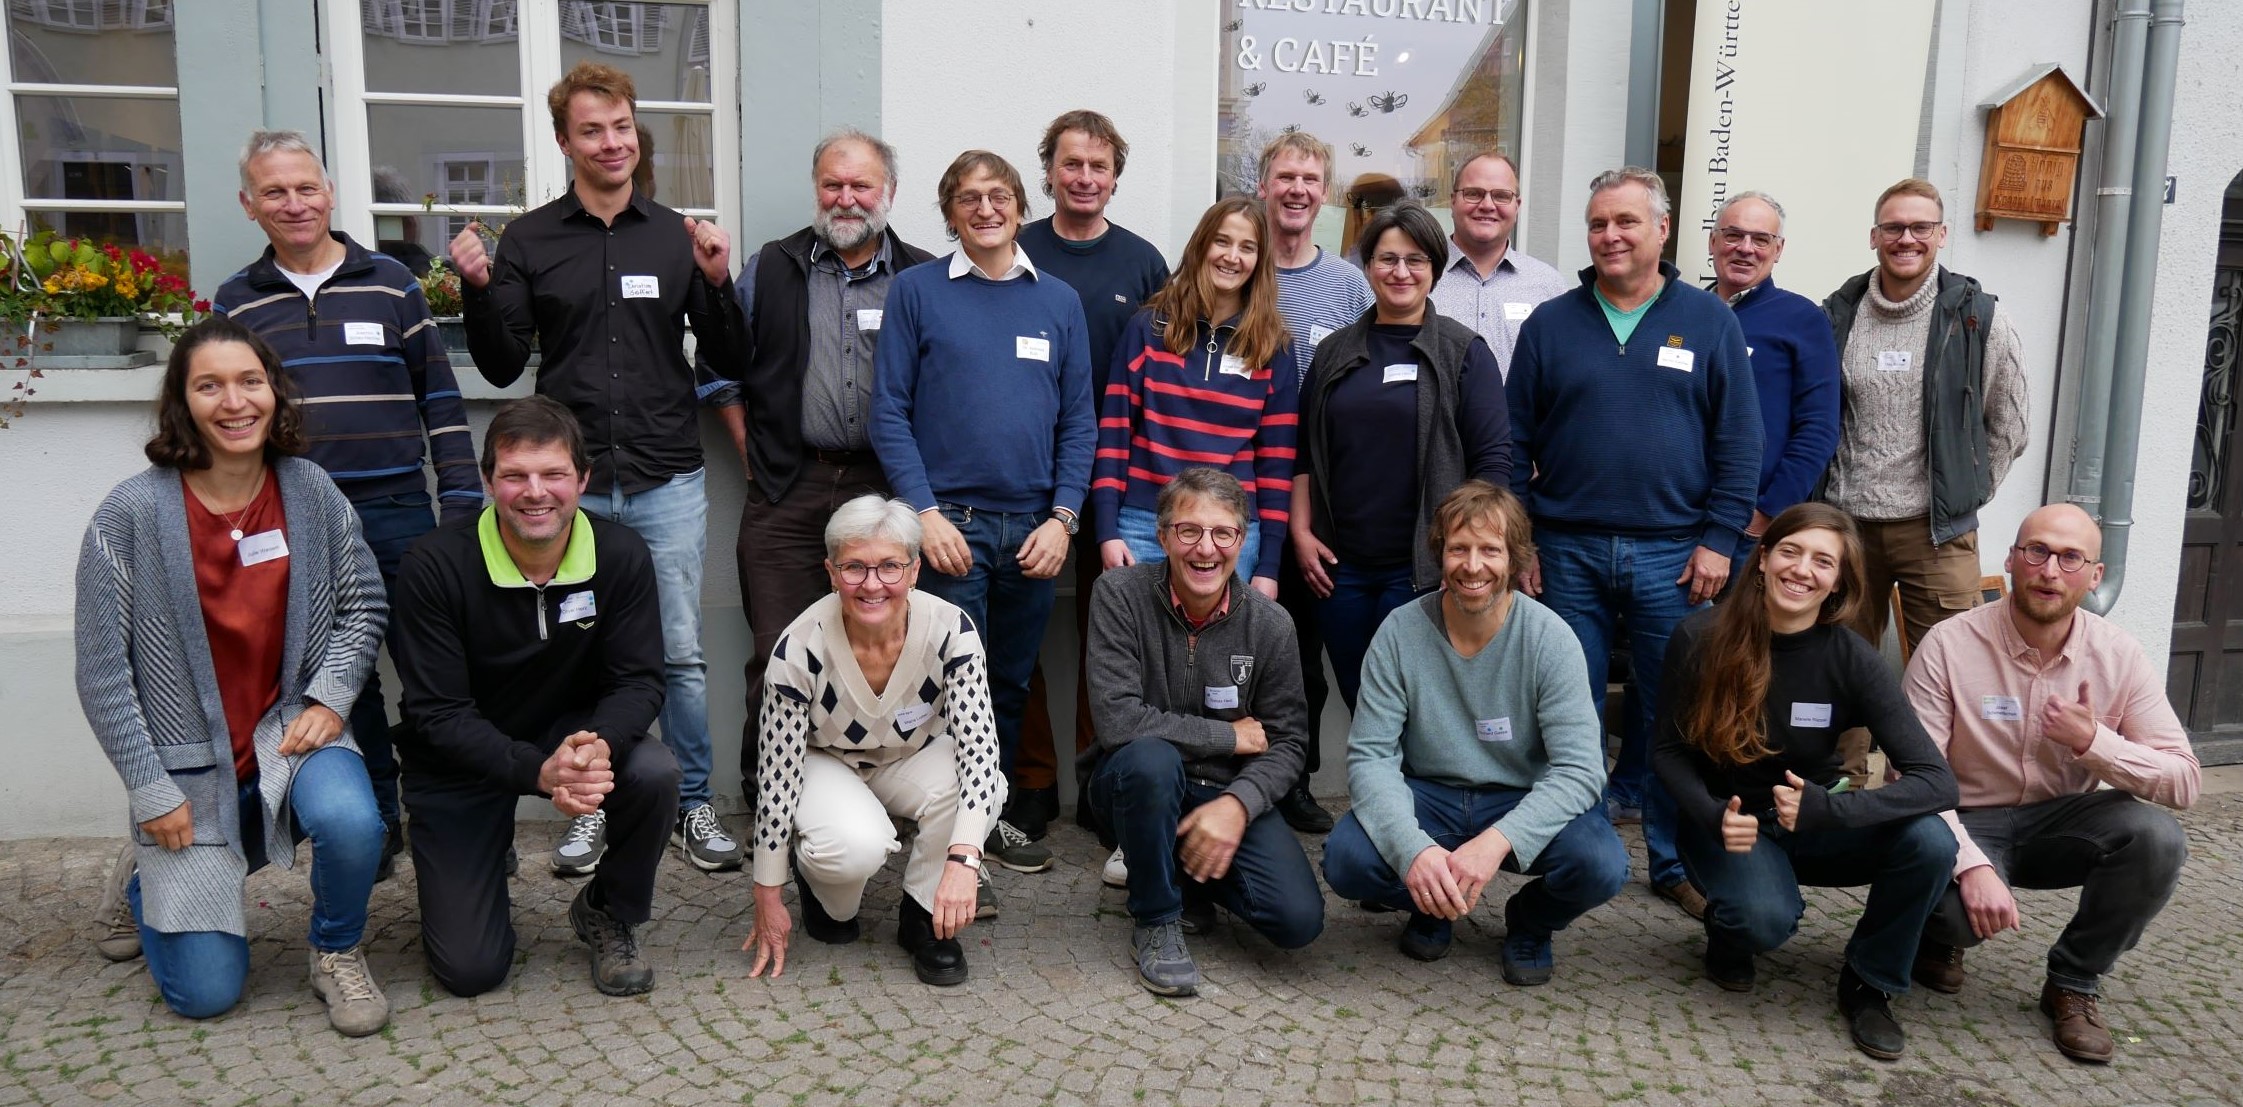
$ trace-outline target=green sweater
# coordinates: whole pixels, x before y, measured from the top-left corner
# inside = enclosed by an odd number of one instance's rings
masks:
[[[1399,874],[1434,840],[1420,828],[1407,777],[1455,787],[1527,790],[1530,794],[1494,826],[1509,840],[1520,868],[1525,869],[1567,824],[1599,802],[1605,778],[1603,745],[1587,682],[1588,670],[1576,636],[1552,610],[1522,594],[1513,596],[1511,612],[1496,636],[1472,658],[1459,655],[1443,630],[1439,591],[1393,611],[1376,632],[1363,666],[1358,706],[1349,739],[1348,762],[1352,810],[1387,863]]]

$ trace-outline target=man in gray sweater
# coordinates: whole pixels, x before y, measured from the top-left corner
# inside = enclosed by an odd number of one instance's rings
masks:
[[[1157,534],[1167,558],[1105,573],[1095,583],[1088,632],[1088,681],[1098,749],[1087,798],[1101,824],[1111,829],[1128,858],[1128,910],[1134,922],[1132,944],[1143,986],[1159,995],[1194,995],[1200,979],[1182,936],[1211,929],[1220,904],[1282,949],[1304,947],[1322,931],[1323,898],[1305,852],[1272,806],[1292,785],[1303,765],[1307,719],[1293,622],[1283,609],[1237,580],[1237,560],[1250,518],[1248,497],[1236,479],[1219,470],[1193,467],[1165,486],[1156,504]]]
[[[1328,837],[1323,864],[1326,881],[1339,896],[1410,914],[1399,947],[1415,960],[1434,961],[1448,954],[1455,920],[1471,912],[1498,868],[1537,877],[1506,901],[1502,975],[1512,985],[1542,985],[1553,974],[1552,934],[1617,893],[1627,879],[1627,857],[1599,802],[1604,780],[1603,750],[1582,649],[1566,623],[1540,602],[1513,590],[1517,566],[1532,563],[1534,553],[1527,513],[1511,492],[1474,480],[1453,491],[1435,510],[1432,541],[1442,563],[1442,588],[1396,610],[1381,624],[1367,655],[1347,753],[1352,810]]]

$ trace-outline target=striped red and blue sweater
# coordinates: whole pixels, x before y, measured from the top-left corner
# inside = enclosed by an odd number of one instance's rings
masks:
[[[479,474],[461,393],[419,282],[405,266],[388,256],[368,250],[340,232],[331,232],[347,253],[335,272],[310,299],[278,269],[271,246],[259,259],[227,279],[213,297],[213,310],[255,331],[275,349],[300,398],[308,459],[321,466],[352,502],[427,492],[427,461],[433,455],[440,506],[445,517],[473,514],[483,505]]]
[[[1123,506],[1155,511],[1160,489],[1184,469],[1207,465],[1234,475],[1256,504],[1262,541],[1253,576],[1276,578],[1286,536],[1298,427],[1298,374],[1292,344],[1283,345],[1268,364],[1223,370],[1223,350],[1234,328],[1228,323],[1211,329],[1204,320],[1197,324],[1193,346],[1185,356],[1171,353],[1165,343],[1165,324],[1149,310],[1134,315],[1118,342],[1101,407],[1091,495],[1092,522],[1100,542],[1119,538],[1116,516]]]

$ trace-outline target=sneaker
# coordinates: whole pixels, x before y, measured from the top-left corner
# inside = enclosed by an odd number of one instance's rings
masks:
[[[1404,955],[1422,962],[1437,962],[1448,955],[1453,938],[1453,923],[1449,920],[1412,911],[1400,935],[1398,947]]]
[[[2053,1020],[2053,1041],[2064,1055],[2074,1060],[2093,1063],[2107,1063],[2113,1058],[2114,1044],[2100,1011],[2097,996],[2062,988],[2053,981],[2047,981],[2040,998],[2040,1010]]]
[[[1673,903],[1695,920],[1704,920],[1707,909],[1707,900],[1700,890],[1686,878],[1666,885],[1653,888],[1656,895]]]
[[[987,866],[977,867],[977,902],[975,914],[975,920],[996,919],[1000,914],[1000,907],[995,886]]]
[[[1297,832],[1311,834],[1326,834],[1333,829],[1334,821],[1329,812],[1320,805],[1304,785],[1297,784],[1276,801],[1275,806],[1286,823]]]
[[[1126,889],[1128,885],[1128,871],[1124,851],[1117,846],[1104,864],[1101,876],[1104,884],[1110,887]]]
[[[1848,1023],[1854,1044],[1867,1055],[1882,1060],[1895,1060],[1904,1053],[1906,1036],[1891,1013],[1888,995],[1863,981],[1848,963],[1842,970],[1838,985],[1838,1009]]]
[[[315,992],[327,1007],[330,1025],[346,1037],[361,1037],[379,1032],[389,1022],[390,1006],[383,992],[372,976],[361,945],[345,951],[331,952],[311,948],[309,959],[310,982]]]
[[[383,852],[377,866],[374,883],[379,884],[388,881],[394,876],[397,858],[403,850],[404,844],[402,830],[399,826],[391,825],[387,830]]]
[[[1964,949],[1926,939],[1921,942],[1912,969],[1912,979],[1928,988],[1946,994],[1958,993],[1965,982]]]
[[[606,812],[599,809],[592,814],[573,818],[561,840],[552,851],[552,870],[558,876],[577,876],[588,875],[595,871],[607,847]]]
[[[97,940],[97,949],[104,958],[113,962],[129,961],[142,956],[141,936],[131,908],[128,887],[136,871],[136,845],[129,838],[112,866],[96,920],[104,932]]]
[[[1505,938],[1501,951],[1502,977],[1510,984],[1521,987],[1542,985],[1550,981],[1554,968],[1554,956],[1551,937],[1547,934],[1536,934],[1514,930]]]
[[[1754,990],[1756,983],[1756,963],[1753,955],[1746,950],[1722,939],[1709,935],[1703,958],[1704,971],[1707,978],[1721,988],[1730,992],[1748,993]]]
[[[1048,849],[1036,844],[1029,836],[1005,819],[998,819],[984,844],[984,857],[1013,871],[1023,873],[1038,873],[1053,867],[1053,856]]]
[[[1211,899],[1192,895],[1188,893],[1184,896],[1178,925],[1184,935],[1194,936],[1212,932],[1218,924],[1217,906]]]
[[[1198,970],[1187,949],[1178,922],[1156,926],[1137,926],[1133,928],[1132,944],[1141,984],[1152,993],[1167,996],[1195,996],[1200,980]]]
[[[743,852],[738,842],[727,834],[712,806],[702,802],[681,812],[679,821],[673,828],[673,842],[680,846],[687,861],[703,871],[714,872],[737,869],[741,865]]]
[[[628,996],[649,992],[653,983],[653,971],[640,952],[631,926],[590,905],[589,898],[592,886],[588,884],[571,902],[568,917],[576,936],[591,947],[593,983],[600,992],[613,996]]]
[[[519,874],[519,855],[517,849],[510,845],[507,850],[504,863],[504,870],[507,876],[511,878]]]

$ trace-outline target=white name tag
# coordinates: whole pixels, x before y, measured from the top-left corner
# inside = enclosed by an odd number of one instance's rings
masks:
[[[1127,305],[1129,302],[1126,296],[1120,293],[1114,293],[1113,297],[1115,301],[1120,304]]]
[[[1504,302],[1503,307],[1504,318],[1511,323],[1520,323],[1526,320],[1534,309],[1535,304],[1520,302]]]
[[[883,309],[856,309],[856,321],[859,331],[877,331],[881,329],[883,318]]]
[[[627,299],[644,298],[659,298],[659,278],[653,275],[625,275],[620,278],[622,296]]]
[[[1231,709],[1239,706],[1239,688],[1235,685],[1217,685],[1204,687],[1204,706],[1211,709]]]
[[[1790,725],[1794,727],[1813,728],[1826,728],[1830,726],[1832,718],[1832,705],[1827,703],[1814,703],[1794,702],[1791,708]]]
[[[1912,352],[1887,350],[1877,353],[1877,367],[1879,371],[1896,372],[1908,371],[1912,365]]]
[[[1659,366],[1687,372],[1694,372],[1694,353],[1686,348],[1662,347],[1658,349],[1657,362]]]
[[[1510,742],[1513,736],[1511,720],[1507,717],[1476,720],[1475,725],[1477,738],[1483,742]]]
[[[1050,362],[1050,344],[1048,339],[1037,337],[1016,336],[1016,358]]]
[[[1333,329],[1312,323],[1309,328],[1309,345],[1313,348],[1332,333]]]
[[[559,619],[565,622],[593,618],[597,614],[595,595],[591,589],[565,595],[559,605]]]
[[[1984,720],[2016,722],[2023,720],[2023,709],[2020,699],[2014,696],[1992,695],[1981,696],[1981,710]]]
[[[1754,352],[1754,347],[1748,345],[1747,350],[1748,358],[1752,356]]]
[[[373,322],[347,322],[343,325],[347,345],[366,345],[381,346],[386,344],[385,332],[381,324]]]
[[[916,729],[928,721],[934,714],[933,704],[917,703],[901,709],[896,714],[895,720],[897,728],[901,731],[909,732]]]
[[[1234,355],[1223,355],[1220,361],[1219,372],[1224,375],[1229,375],[1250,378],[1252,374],[1251,368],[1247,366],[1242,357]]]
[[[1418,371],[1419,367],[1415,364],[1398,364],[1386,366],[1383,371],[1383,384],[1391,384],[1401,382],[1415,382],[1418,378]]]
[[[274,529],[243,537],[236,544],[242,566],[249,567],[289,556],[283,530]]]

